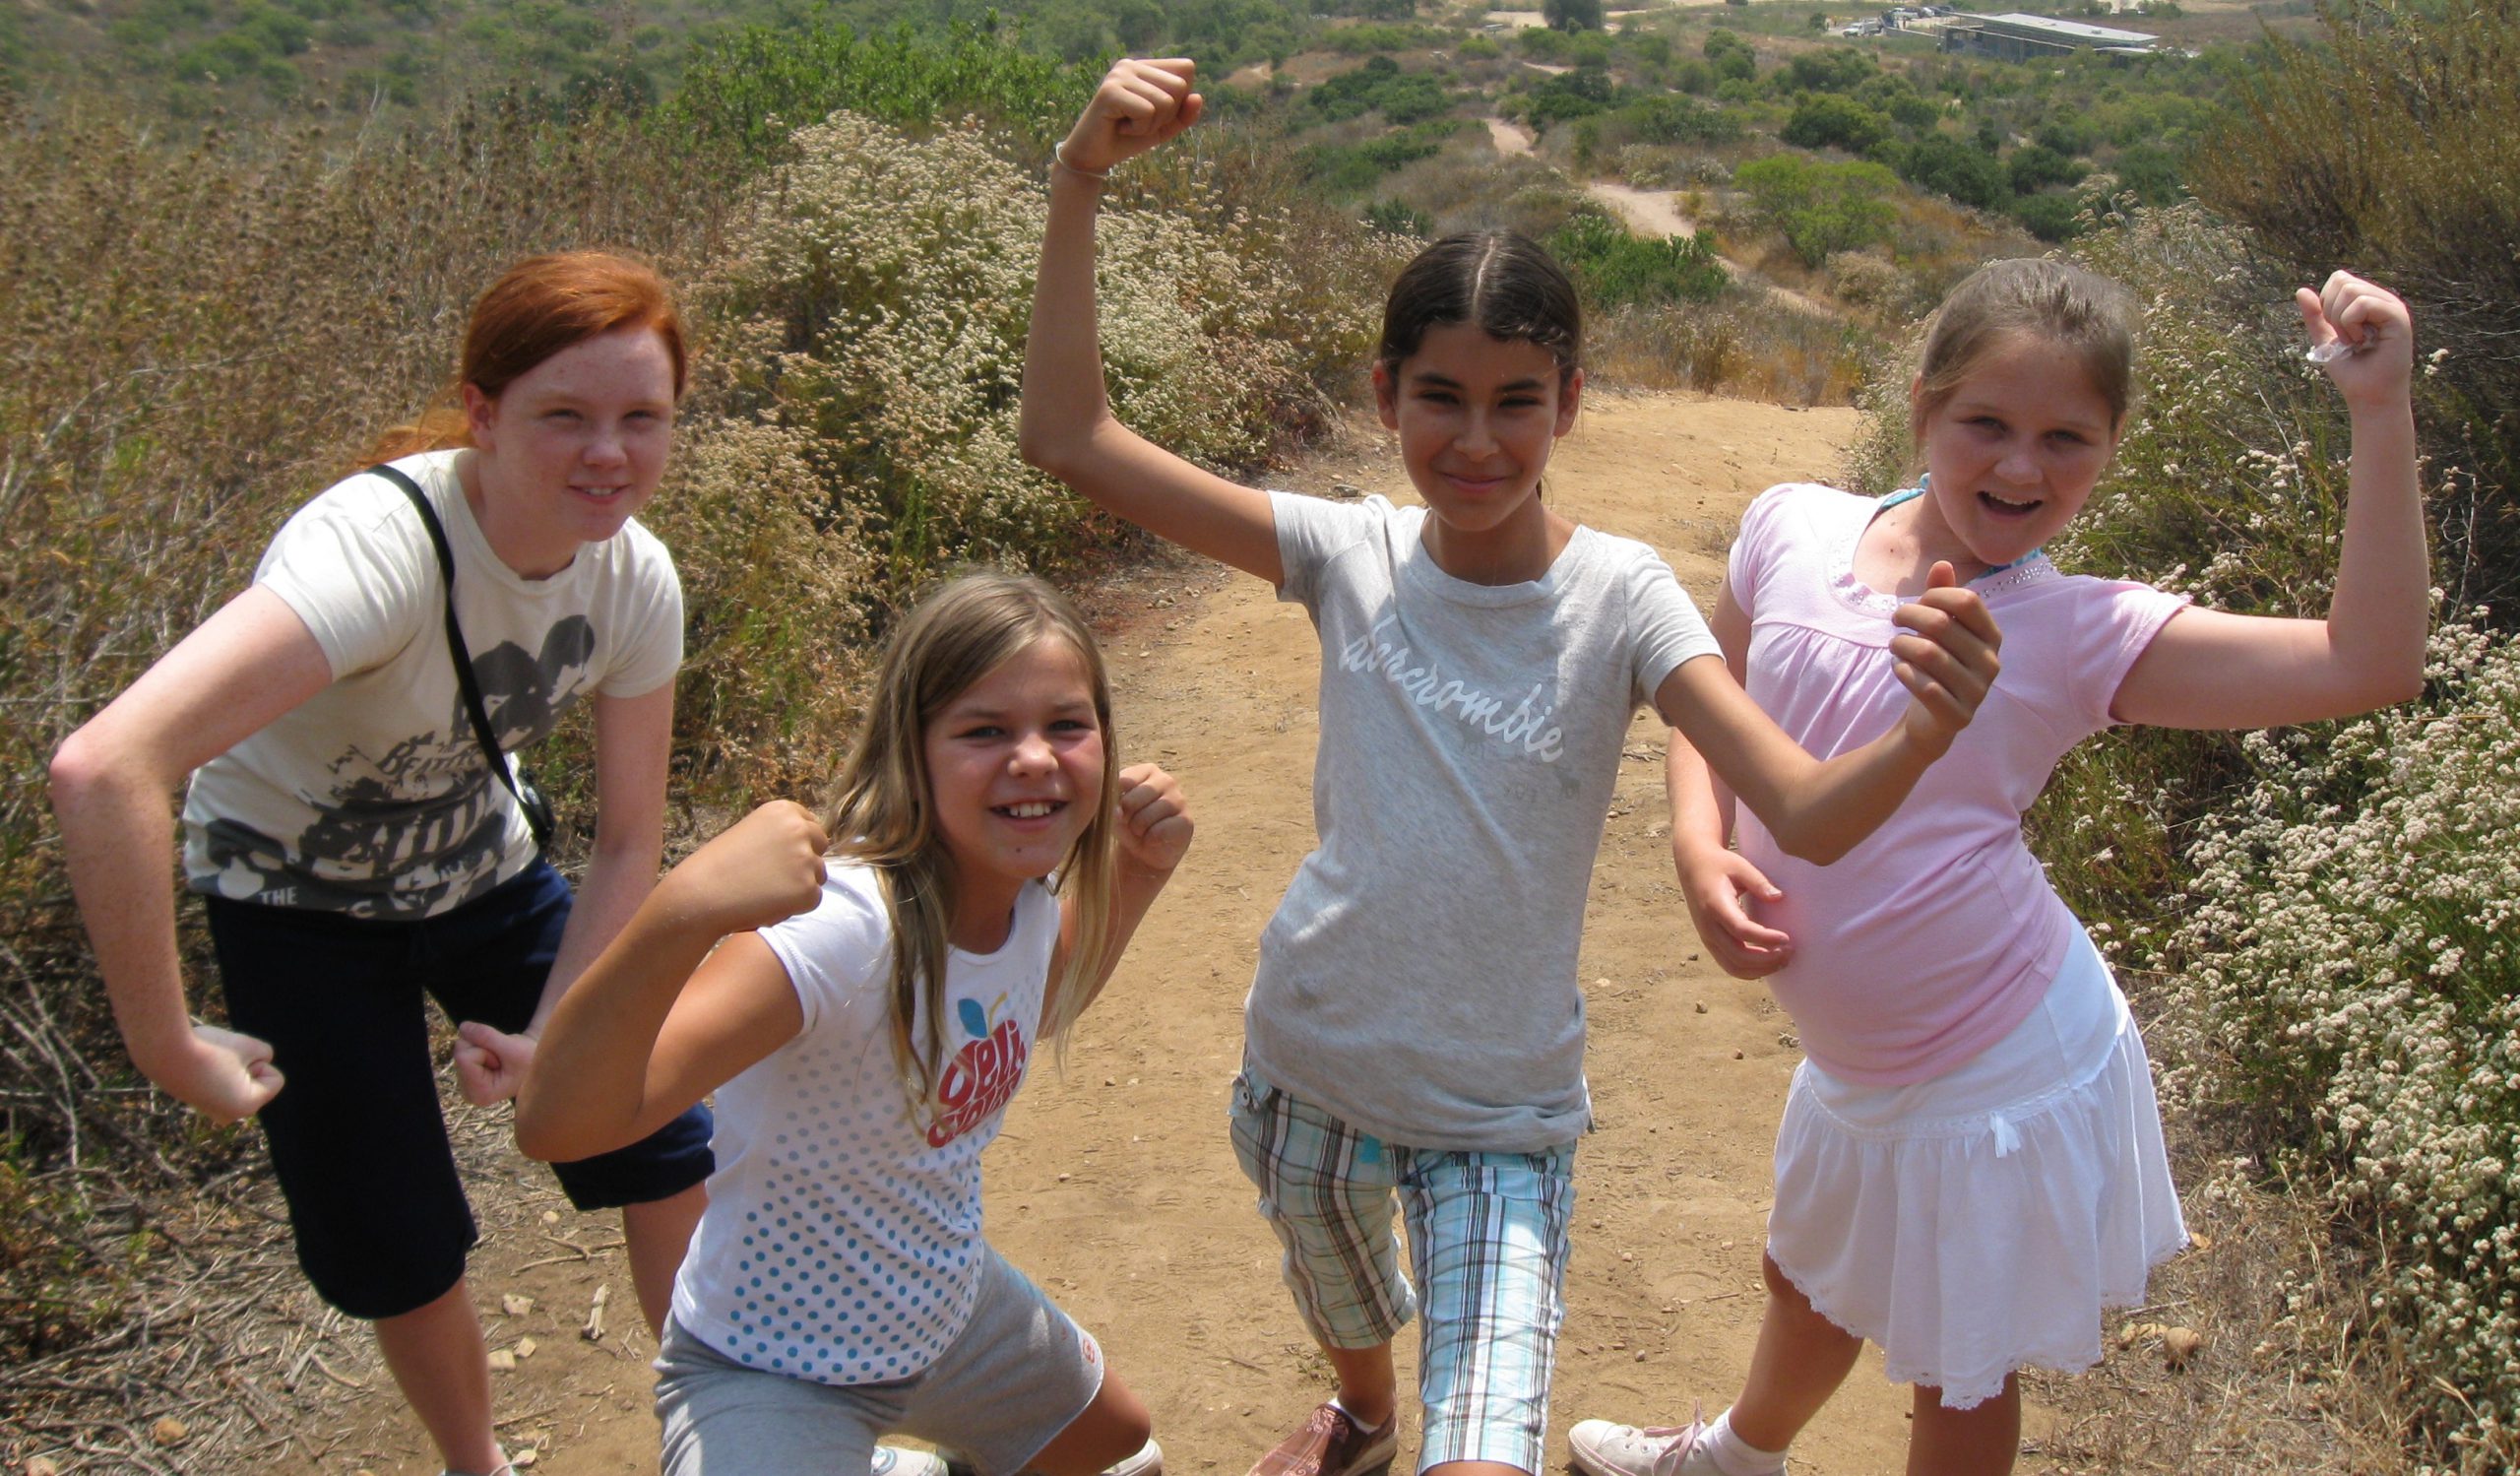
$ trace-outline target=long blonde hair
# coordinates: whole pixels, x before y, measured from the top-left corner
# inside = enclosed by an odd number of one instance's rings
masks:
[[[1098,642],[1070,601],[1037,578],[979,571],[954,578],[919,600],[887,640],[875,688],[826,828],[839,852],[875,871],[892,925],[891,1016],[896,1060],[914,1099],[933,1108],[945,1060],[945,973],[953,906],[951,858],[935,824],[924,739],[927,725],[951,702],[1006,662],[1044,638],[1062,640],[1075,650],[1086,669],[1104,750],[1103,772],[1091,819],[1054,874],[1052,890],[1074,900],[1077,927],[1060,973],[1049,981],[1040,1033],[1063,1051],[1067,1031],[1098,992],[1109,960],[1118,768],[1109,684]],[[914,1022],[924,1019],[928,1043],[923,1059],[915,1046]]]

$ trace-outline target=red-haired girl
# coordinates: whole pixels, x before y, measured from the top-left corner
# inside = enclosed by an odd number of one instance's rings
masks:
[[[453,1473],[507,1473],[492,1422],[485,1346],[463,1277],[475,1233],[438,1108],[423,995],[461,1022],[456,1067],[468,1098],[485,1105],[515,1094],[548,1010],[647,895],[658,868],[681,600],[670,556],[633,518],[661,481],[687,370],[684,338],[667,285],[645,265],[599,252],[536,257],[514,266],[475,303],[453,395],[292,516],[268,548],[253,581],[62,744],[50,772],[71,878],[127,1048],[150,1080],[219,1123],[258,1115],[286,1199],[301,1265],[325,1301],[373,1324],[388,1366]],[[620,1207],[638,1295],[654,1325],[705,1197],[710,1121],[697,1107],[633,1146],[556,1170],[580,1208]],[[593,699],[598,830],[578,899],[548,862],[505,750],[539,738],[577,698]],[[164,873],[168,791],[190,774],[181,826],[186,886],[205,897],[231,1029],[189,1019]]]

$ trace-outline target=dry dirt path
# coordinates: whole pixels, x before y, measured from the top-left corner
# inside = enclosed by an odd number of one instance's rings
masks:
[[[1177,771],[1201,821],[1198,844],[1076,1039],[1064,1076],[1042,1060],[988,1161],[990,1237],[1102,1339],[1114,1366],[1151,1404],[1173,1476],[1236,1476],[1328,1389],[1327,1375],[1278,1280],[1276,1244],[1255,1214],[1224,1128],[1257,933],[1313,836],[1308,807],[1318,646],[1299,607],[1279,605],[1257,581],[1185,561],[1135,577],[1103,598],[1125,749]],[[1641,719],[1632,734],[1594,880],[1581,962],[1592,1025],[1589,1067],[1600,1126],[1583,1144],[1569,1308],[1553,1387],[1549,1462],[1563,1463],[1566,1426],[1592,1414],[1659,1422],[1726,1401],[1746,1369],[1761,1302],[1757,1274],[1774,1123],[1797,1053],[1764,989],[1728,980],[1702,959],[1670,871],[1659,725]],[[511,1163],[513,1215],[476,1257],[474,1289],[501,1349],[531,1336],[536,1348],[497,1389],[512,1447],[536,1446],[535,1476],[627,1476],[656,1469],[642,1331],[609,1224],[551,1211],[547,1179]],[[1854,413],[1684,399],[1599,396],[1556,455],[1549,495],[1578,520],[1653,543],[1700,599],[1710,598],[1738,512],[1757,488],[1792,476],[1830,473],[1855,429]],[[1903,1461],[1906,1399],[1869,1358],[1797,1448],[1796,1472],[1819,1476],[1895,1471]],[[382,1390],[348,1407],[313,1471],[432,1476],[410,1418]],[[1320,458],[1280,484],[1320,493],[1342,484],[1406,498],[1407,482],[1387,448],[1370,442]],[[597,1284],[609,1285],[608,1329],[597,1342],[577,1335]],[[536,1298],[532,1312],[501,1312],[509,1293]],[[1414,1379],[1415,1335],[1403,1336],[1404,1380]],[[361,1378],[346,1338],[333,1362]],[[1415,1410],[1404,1429],[1404,1459],[1415,1459]]]
[[[1617,214],[1635,234],[1657,239],[1695,233],[1696,225],[1677,209],[1675,193],[1663,189],[1643,189],[1613,181],[1594,180],[1586,184],[1587,191]]]

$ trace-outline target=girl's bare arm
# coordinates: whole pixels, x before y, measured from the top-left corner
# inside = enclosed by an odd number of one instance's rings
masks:
[[[50,767],[51,794],[73,889],[133,1064],[161,1089],[220,1123],[256,1113],[283,1086],[267,1044],[235,1033],[192,1024],[176,952],[173,895],[168,870],[173,826],[170,797],[188,773],[314,696],[334,679],[327,656],[303,621],[277,594],[255,586],[221,608],[62,744]]]
[[[1938,562],[1929,575],[1927,592],[1893,615],[1906,630],[1890,644],[1898,675],[1913,695],[1902,721],[1877,740],[1826,761],[1814,759],[1758,709],[1724,663],[1702,659],[1685,662],[1666,677],[1657,694],[1657,709],[1742,802],[1748,804],[1788,853],[1823,866],[1844,855],[1887,818],[1971,719],[1997,675],[2000,635],[1981,599],[1957,586],[1951,565]]]
[[[1102,182],[1091,176],[1172,139],[1196,121],[1202,106],[1188,60],[1124,60],[1113,67],[1059,151],[1067,163],[1052,167],[1049,208],[1029,331],[1019,432],[1023,456],[1105,509],[1167,540],[1278,584],[1285,578],[1268,494],[1210,474],[1135,433],[1110,415],[1099,343],[1095,230]]]
[[[758,809],[666,874],[610,943],[573,984],[545,1024],[518,1102],[517,1142],[531,1156],[557,1162],[583,1158],[635,1142],[795,1036],[803,1024],[802,1008],[782,963],[753,930],[813,907],[823,879],[824,832],[799,805],[777,801]]]
[[[2347,507],[2337,577],[2324,619],[2250,616],[2191,608],[2172,616],[2129,670],[2112,701],[2112,715],[2125,722],[2183,728],[2259,728],[2346,716],[2412,699],[2422,691],[2430,583],[2411,402],[2412,326],[2406,307],[2394,294],[2340,271],[2316,293],[2302,289],[2298,301],[2314,344],[2342,340],[2364,347],[2326,365],[2347,403],[2353,430]]]

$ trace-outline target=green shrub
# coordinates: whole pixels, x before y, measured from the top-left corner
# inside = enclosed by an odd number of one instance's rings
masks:
[[[2047,193],[2020,197],[2012,204],[2011,215],[2023,227],[2040,240],[2054,243],[2067,241],[2081,232],[2084,218],[2082,201],[2077,196],[2067,193]]]
[[[1631,234],[1617,222],[1598,213],[1574,216],[1546,239],[1547,248],[1571,271],[1589,303],[1597,306],[1713,300],[1731,281],[1716,254],[1712,233],[1702,230],[1690,237],[1645,238]]]
[[[1796,107],[1779,135],[1786,143],[1805,149],[1835,148],[1858,156],[1892,136],[1889,119],[1848,97],[1826,93],[1804,97]]]
[[[1617,101],[1617,87],[1607,72],[1597,68],[1582,68],[1545,78],[1530,88],[1526,95],[1526,117],[1535,128],[1544,128],[1552,123],[1588,117],[1609,110]]]
[[[1734,173],[1734,182],[1749,195],[1755,219],[1780,231],[1806,266],[1819,267],[1831,253],[1861,248],[1887,239],[1898,213],[1887,197],[1897,185],[1890,170],[1871,162],[1832,163],[1781,153],[1743,165]]]
[[[1636,141],[1659,144],[1720,144],[1736,142],[1745,130],[1737,114],[1728,109],[1707,104],[1680,93],[1654,96],[1620,109],[1616,119]]]
[[[1947,134],[1932,133],[1906,152],[1898,167],[1900,175],[1921,188],[1936,191],[1967,206],[1990,210],[2000,207],[2010,194],[2010,180],[2001,163],[1990,154],[1973,144]]]
[[[2250,735],[2244,750],[2254,776],[2202,827],[2186,858],[2195,868],[2158,941],[2158,959],[2175,970],[2166,1002],[2197,1036],[2194,1069],[2174,1080],[2175,1100],[2238,1102],[2327,1166],[2312,1182],[2383,1247],[2367,1312],[2426,1384],[2405,1391],[2440,1456],[2460,1470],[2508,1470],[2520,1455],[2520,641],[2453,623],[2433,637],[2429,699],[2322,731]]]

